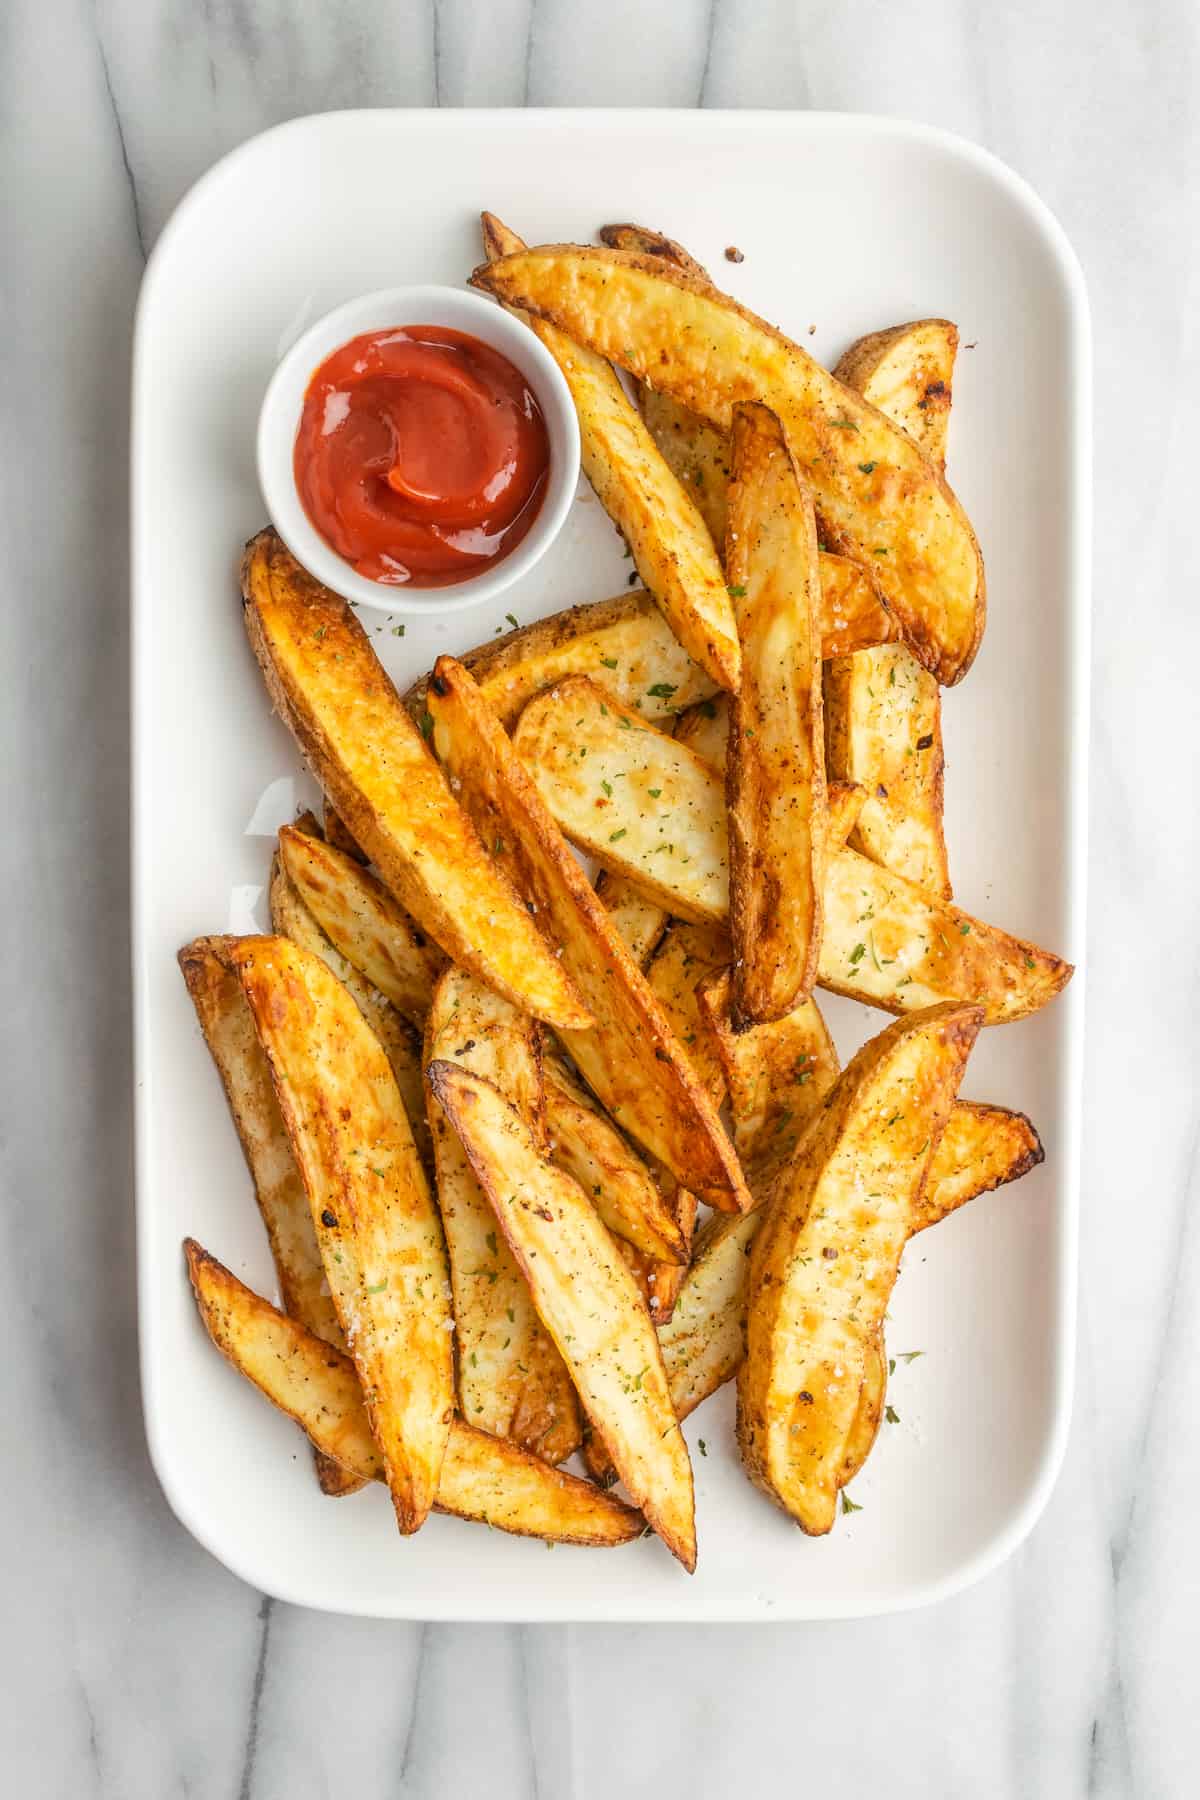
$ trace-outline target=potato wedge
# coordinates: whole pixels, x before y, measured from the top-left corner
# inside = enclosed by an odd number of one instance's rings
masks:
[[[727,564],[743,652],[743,681],[732,701],[726,773],[730,887],[730,930],[734,953],[734,1000],[742,1022],[778,1020],[809,996],[816,974],[820,949],[826,808],[816,525],[810,490],[794,465],[779,419],[761,404],[734,408]]]
[[[706,268],[680,244],[660,232],[628,222],[604,225],[598,232],[601,242],[610,248],[627,251],[662,260],[687,271],[700,281],[711,285],[711,278]]]
[[[888,1379],[886,1349],[881,1326],[873,1338],[864,1345],[863,1378],[857,1406],[848,1433],[838,1477],[838,1488],[844,1488],[863,1467],[875,1443],[884,1414]]]
[[[194,940],[179,951],[178,961],[208,1047],[220,1077],[251,1177],[272,1255],[285,1311],[326,1342],[340,1348],[346,1343],[328,1287],[308,1203],[274,1093],[269,1070],[237,973],[228,964],[229,938],[208,937]],[[357,1490],[361,1482],[317,1450],[314,1465],[321,1490],[334,1498]]]
[[[578,1182],[608,1230],[652,1259],[681,1263],[687,1260],[687,1246],[677,1220],[662,1199],[646,1165],[559,1058],[548,1054],[544,1062],[547,1123],[550,1159]]]
[[[284,869],[327,937],[358,972],[409,1021],[422,1027],[431,1002],[434,982],[445,963],[445,956],[394,900],[382,883],[350,855],[287,825],[279,833],[280,854]]]
[[[714,1108],[697,1082],[647,983],[540,799],[520,760],[467,671],[451,658],[440,658],[429,691],[437,748],[464,802],[513,875],[595,1020],[595,1030],[560,1032],[575,1065],[620,1127],[711,1203],[724,1209],[743,1209],[750,1201],[737,1161]]]
[[[728,915],[727,846],[723,784],[710,765],[658,730],[626,715],[583,678],[571,678],[529,705],[515,739],[544,803],[570,839],[589,849],[604,834],[606,862],[678,916],[721,924]],[[1008,1022],[1040,1009],[1064,987],[1074,971],[1069,963],[937,899],[847,847],[826,858],[818,985],[897,1013],[915,1012],[945,999],[983,1002],[989,1024]]]
[[[562,245],[532,249],[475,270],[472,284],[561,328],[579,342],[728,430],[737,401],[761,400],[779,414],[795,459],[809,472],[824,533],[831,546],[867,568],[918,658],[946,685],[966,674],[981,639],[986,612],[983,565],[969,521],[943,479],[909,437],[782,335],[692,274],[657,259],[621,251]]]
[[[344,1469],[356,1488],[368,1480],[384,1480],[383,1462],[372,1435],[354,1362],[256,1295],[191,1238],[183,1243],[199,1315],[214,1344],[236,1369],[304,1430],[320,1454]],[[452,1420],[433,1509],[519,1535],[598,1547],[623,1544],[642,1534],[642,1516],[617,1498],[600,1493],[590,1484],[552,1468],[525,1450],[456,1419]]]
[[[668,913],[623,877],[601,869],[597,876],[595,888],[609,915],[613,927],[621,938],[634,961],[643,969],[657,946],[668,923]]]
[[[677,917],[702,924],[726,922],[729,908],[728,836],[725,824],[723,779],[689,749],[648,724],[586,676],[567,677],[531,701],[522,714],[513,739],[514,748],[562,831],[575,843],[633,882]]]
[[[834,377],[859,393],[909,434],[936,468],[944,468],[953,378],[959,338],[956,326],[946,319],[928,318],[896,326],[857,339],[834,367]]]
[[[840,1066],[835,1048],[816,1002],[810,998],[782,1018],[743,1030],[736,1029],[731,974],[727,970],[704,981],[697,992],[698,1009],[718,1052],[729,1094],[735,1144],[755,1200],[763,1204],[779,1171],[790,1161],[797,1144],[839,1076]]]
[[[863,784],[867,797],[853,842],[866,854],[945,900],[952,896],[942,816],[944,768],[940,696],[937,683],[904,645],[891,645],[831,662],[825,670],[827,753],[830,773]],[[936,466],[943,469],[957,332],[947,320],[926,320],[874,334],[850,347],[834,372],[914,438]]]
[[[684,1278],[672,1318],[658,1330],[673,1401],[681,1420],[736,1372],[744,1354],[750,1249],[766,1214],[763,1207],[743,1217],[713,1216],[696,1236],[691,1265]],[[1040,1139],[1028,1119],[1000,1108],[956,1101],[934,1153],[909,1234],[926,1229],[970,1199],[1021,1177],[1044,1159]],[[748,1036],[775,1031],[775,1026],[763,1026]],[[815,1082],[797,1097],[810,1094]]]
[[[456,1065],[438,1061],[429,1066],[429,1081],[458,1134],[533,1293],[540,1315],[562,1353],[593,1425],[601,1434],[634,1503],[686,1569],[694,1570],[696,1553],[692,1475],[686,1446],[672,1411],[657,1338],[632,1278],[578,1183],[543,1160],[526,1125],[493,1085]]]
[[[782,1179],[752,1249],[746,1356],[738,1375],[737,1437],[749,1477],[811,1534],[827,1533],[834,1521],[848,1439],[859,1405],[868,1350],[879,1332],[936,1143],[944,1127],[983,1016],[981,1007],[949,1004],[889,1026],[852,1059]]]
[[[465,653],[460,660],[476,681],[500,723],[510,732],[526,703],[545,688],[571,674],[590,674],[621,700],[652,721],[670,718],[676,710],[720,691],[710,677],[688,657],[648,592],[636,590],[591,604],[574,607],[515,630]],[[425,714],[429,679],[426,675],[409,690],[405,702],[417,718]]]
[[[277,1100],[302,1178],[333,1299],[363,1386],[373,1435],[381,1451],[399,1528],[405,1535],[418,1529],[433,1504],[453,1411],[452,1312],[442,1229],[394,1077],[381,1047],[354,1002],[321,960],[282,937],[239,939],[231,950],[272,1075]]]
[[[647,978],[677,1039],[683,1045],[697,1077],[717,1107],[722,1104],[725,1094],[725,1077],[717,1043],[698,1004],[697,989],[714,973],[728,969],[732,956],[728,934],[723,928],[675,922],[667,932],[647,967]]]
[[[608,361],[590,352],[551,325],[535,318],[527,321],[558,364],[570,390],[579,421],[582,469],[629,547],[635,567],[685,650],[720,688],[736,691],[740,678],[740,651],[733,613],[717,550],[701,515],[663,457]],[[525,249],[523,241],[487,211],[482,216],[485,252],[492,261]]]
[[[323,835],[327,843],[364,865],[368,860],[366,854],[327,797],[323,803]]]
[[[433,1174],[433,1146],[426,1116],[421,1035],[379,991],[363,976],[328,938],[286,872],[280,855],[273,857],[268,893],[273,930],[322,960],[353,999],[384,1050],[403,1101],[416,1146],[427,1174]]]
[[[427,1110],[434,1146],[439,1206],[446,1238],[454,1297],[457,1383],[460,1411],[469,1422],[498,1436],[507,1437],[549,1462],[560,1463],[579,1446],[581,1425],[578,1402],[567,1371],[539,1319],[523,1277],[497,1226],[495,1213],[477,1181],[456,1134],[430,1090]],[[534,1023],[466,972],[450,966],[438,981],[426,1029],[424,1062],[451,1060],[493,1081],[525,1119],[539,1142],[544,1142],[545,1127],[540,1043]]]
[[[681,713],[676,720],[674,738],[720,773],[724,771],[727,753],[730,725],[728,696],[721,695],[694,704]]]
[[[307,575],[272,530],[266,530],[247,545],[242,572],[245,624],[274,705],[291,729],[317,778],[401,905],[448,954],[516,1003],[552,1024],[584,1026],[589,1017],[502,872],[487,855],[388,678],[350,607]]]

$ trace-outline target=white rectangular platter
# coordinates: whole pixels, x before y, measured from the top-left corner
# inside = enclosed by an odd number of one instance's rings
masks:
[[[256,410],[277,356],[313,318],[358,292],[408,282],[461,282],[480,258],[477,213],[491,207],[530,241],[589,239],[602,223],[633,218],[678,237],[731,292],[830,362],[860,333],[924,315],[950,316],[962,329],[947,470],[979,532],[989,573],[989,632],[968,681],[945,695],[948,841],[959,904],[1077,961],[1083,949],[1088,649],[1089,354],[1086,300],[1075,258],[1047,210],[1009,170],[960,140],[896,122],[828,114],[400,112],[342,113],[296,121],[246,144],[201,181],[166,228],[146,276],[138,319],[134,400],[134,852],[139,1268],[144,1406],[153,1461],[174,1510],[210,1551],[251,1584],[296,1603],[382,1617],[518,1620],[731,1620],[857,1616],[928,1602],[980,1576],[1011,1551],[1038,1517],[1061,1458],[1069,1414],[1074,1321],[1082,976],[1042,1015],[983,1033],[963,1093],[1027,1111],[1045,1139],[1046,1164],[1015,1186],[979,1200],[912,1244],[892,1304],[887,1343],[899,1360],[889,1395],[896,1413],[852,1494],[858,1506],[826,1540],[807,1540],[742,1477],[732,1442],[732,1393],[716,1395],[687,1422],[698,1491],[699,1571],[689,1579],[655,1540],[612,1551],[544,1547],[440,1516],[403,1541],[382,1488],[334,1502],[319,1496],[305,1444],[211,1349],[192,1306],[180,1244],[191,1233],[260,1292],[276,1288],[242,1158],[174,959],[178,946],[198,932],[263,929],[271,835],[313,792],[285,729],[272,716],[242,629],[236,571],[241,543],[265,521],[252,463]],[[598,503],[583,489],[566,530],[532,576],[489,608],[413,622],[374,641],[399,683],[506,626],[621,590],[630,568]],[[885,1015],[839,1000],[827,1012],[843,1056],[886,1023]]]

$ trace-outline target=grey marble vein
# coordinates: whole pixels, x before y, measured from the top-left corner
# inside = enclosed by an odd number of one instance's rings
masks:
[[[0,1268],[0,1361],[6,1373],[0,1775],[5,1793],[128,1800],[476,1795],[592,1800],[614,1793],[709,1800],[786,1784],[841,1795],[1174,1799],[1195,1791],[1200,1725],[1195,1699],[1200,1558],[1193,1518],[1200,1483],[1199,960],[1194,919],[1200,860],[1194,457],[1188,423],[1200,394],[1196,299],[1200,206],[1200,18],[1187,0],[1055,0],[1044,6],[810,0],[342,0],[9,0],[0,19],[0,524],[6,629],[0,679],[7,929],[0,940],[0,1172],[6,1225]],[[839,108],[908,114],[979,138],[1029,176],[1066,224],[1088,271],[1096,324],[1096,549],[1091,928],[1079,1381],[1068,1460],[1045,1517],[1020,1553],[979,1587],[929,1612],[855,1625],[726,1629],[427,1627],[336,1619],[262,1601],[204,1554],[170,1515],[147,1465],[138,1408],[133,1291],[127,922],[127,389],[131,316],[144,257],[183,191],[222,153],[275,121],[328,107],[641,104]]]

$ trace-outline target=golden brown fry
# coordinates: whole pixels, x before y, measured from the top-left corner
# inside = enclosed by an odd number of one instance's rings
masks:
[[[279,832],[280,854],[284,869],[323,931],[350,964],[410,1021],[422,1026],[431,1001],[434,981],[445,963],[444,955],[419,929],[376,877],[347,853],[286,825]]]
[[[520,760],[467,671],[451,658],[440,658],[428,691],[437,747],[462,798],[488,840],[494,842],[595,1019],[595,1030],[560,1032],[575,1066],[621,1128],[717,1207],[739,1209],[748,1204],[748,1192],[715,1108],[700,1088],[649,987],[543,804]]]
[[[810,491],[796,469],[778,418],[764,406],[739,406],[734,409],[727,560],[743,652],[743,682],[732,702],[726,773],[730,887],[730,931],[734,952],[734,999],[743,1023],[781,1018],[808,996],[816,976],[821,934],[826,809],[816,526]]]
[[[441,1226],[396,1084],[383,1051],[353,1000],[321,960],[282,937],[239,939],[231,950],[272,1075],[277,1099],[305,1188],[335,1306],[362,1382],[373,1434],[381,1450],[399,1527],[404,1534],[417,1530],[433,1504],[453,1410],[450,1289]]]
[[[846,1486],[862,1468],[874,1446],[883,1417],[887,1387],[887,1362],[883,1331],[881,1326],[873,1338],[864,1344],[863,1379],[857,1407],[848,1432],[838,1480],[839,1488]]]
[[[678,1040],[684,1047],[698,1078],[717,1106],[724,1101],[725,1079],[717,1044],[698,1004],[697,988],[717,971],[727,970],[732,956],[728,934],[723,928],[677,922],[667,932],[647,968],[647,978]]]
[[[766,1212],[763,1208],[743,1217],[713,1216],[698,1235],[672,1318],[659,1332],[673,1403],[681,1420],[736,1372],[744,1352],[750,1250]],[[911,1230],[920,1232],[970,1199],[1019,1178],[1043,1160],[1040,1140],[1029,1121],[1004,1109],[959,1101],[954,1104],[941,1140],[936,1147]],[[763,1026],[749,1036],[775,1031],[775,1026]],[[796,1095],[802,1105],[810,1089],[803,1088]]]
[[[243,562],[244,619],[271,698],[349,828],[400,903],[446,952],[510,999],[551,1024],[583,1026],[589,1017],[500,869],[491,861],[454,797],[349,606],[306,574],[269,529],[250,541]]]
[[[560,1463],[578,1447],[581,1431],[578,1403],[565,1367],[539,1320],[527,1286],[497,1226],[496,1217],[441,1106],[430,1091],[427,1110],[434,1143],[439,1205],[449,1253],[456,1325],[457,1387],[461,1414],[475,1426],[513,1440],[549,1462]],[[424,1062],[451,1060],[491,1080],[519,1111],[539,1141],[544,1141],[544,1111],[540,1045],[535,1024],[467,973],[450,966],[437,983],[426,1032]]]
[[[740,655],[737,630],[717,550],[700,514],[664,459],[610,364],[539,319],[528,321],[564,374],[578,415],[583,469],[601,502],[628,544],[636,569],[684,648],[721,688],[736,691],[740,678]],[[523,241],[492,214],[482,215],[485,250],[492,261],[524,249]]]
[[[724,923],[729,913],[728,847],[722,778],[689,749],[650,725],[585,676],[565,678],[530,702],[522,714],[512,744],[550,811],[568,838],[628,878],[677,916],[698,923]]]
[[[550,1154],[556,1165],[575,1178],[609,1231],[633,1245],[648,1258],[676,1263],[686,1261],[687,1249],[680,1226],[660,1194],[646,1166],[593,1099],[574,1078],[561,1059],[548,1055],[545,1059],[545,1091]]]
[[[522,1119],[491,1084],[452,1063],[433,1062],[429,1082],[458,1133],[529,1284],[540,1314],[568,1366],[593,1425],[600,1431],[626,1488],[651,1525],[688,1570],[695,1567],[695,1529],[691,1470],[685,1443],[672,1411],[657,1339],[636,1287],[609,1235],[575,1180],[545,1162]]]
[[[383,1464],[371,1430],[353,1361],[255,1295],[191,1238],[183,1243],[198,1311],[214,1344],[236,1369],[306,1432],[321,1455],[344,1471],[355,1489],[367,1480],[384,1480]],[[641,1516],[618,1499],[600,1493],[588,1483],[554,1469],[517,1446],[457,1420],[452,1420],[433,1509],[513,1533],[565,1543],[608,1546],[629,1542],[644,1530]]]
[[[327,1285],[309,1207],[275,1097],[268,1066],[238,976],[226,961],[232,938],[205,937],[182,947],[178,960],[206,1042],[221,1080],[254,1186],[256,1198],[266,1231],[286,1312],[326,1342],[342,1348],[345,1340]],[[322,1491],[334,1497],[355,1491],[362,1483],[317,1451],[316,1472]]]
[[[711,278],[704,266],[679,243],[659,231],[626,222],[604,225],[598,232],[601,242],[609,248],[634,252],[649,257],[657,258],[687,271],[701,282],[711,283]]]
[[[810,1534],[826,1533],[833,1524],[850,1431],[858,1412],[868,1349],[881,1327],[922,1186],[982,1019],[982,1008],[950,1004],[892,1025],[861,1049],[845,1070],[778,1187],[752,1249],[746,1356],[738,1375],[738,1443],[750,1477]]]
[[[602,869],[597,874],[595,889],[605,906],[614,929],[621,938],[634,961],[643,969],[657,946],[668,923],[668,913],[621,875]]]
[[[863,784],[867,795],[854,840],[855,847],[943,899],[952,896],[943,825],[943,757],[940,695],[937,683],[904,645],[890,645],[831,662],[825,672],[828,771]],[[925,320],[863,338],[846,353],[834,372],[915,439],[936,466],[943,469],[957,331],[947,320]]]
[[[384,1050],[399,1090],[422,1163],[428,1175],[433,1174],[433,1148],[426,1115],[421,1055],[421,1034],[346,958],[327,937],[287,873],[278,854],[272,860],[269,888],[269,904],[273,930],[322,960],[354,1000]]]
[[[809,472],[825,537],[869,571],[920,660],[945,684],[962,679],[974,657],[984,626],[985,584],[978,546],[966,516],[942,478],[908,436],[781,334],[691,274],[659,260],[622,251],[559,245],[535,248],[474,271],[473,284],[557,326],[582,343],[727,430],[737,401],[760,400],[779,413],[795,460]]]

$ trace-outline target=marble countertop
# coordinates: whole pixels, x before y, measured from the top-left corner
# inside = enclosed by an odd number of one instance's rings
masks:
[[[1200,241],[1200,15],[1183,1],[1030,7],[767,0],[492,0],[341,0],[9,0],[0,29],[0,283],[5,653],[0,659],[0,763],[6,774],[5,888],[12,913],[0,953],[0,1163],[6,1212],[0,1327],[10,1481],[0,1502],[4,1611],[0,1776],[10,1793],[138,1800],[454,1794],[594,1800],[611,1793],[712,1800],[780,1778],[837,1796],[1178,1796],[1195,1791],[1200,1544],[1190,1517],[1200,1485],[1200,1281],[1196,894],[1200,865],[1194,666],[1200,666],[1187,407],[1200,401],[1195,305]],[[214,1563],[168,1512],[145,1455],[136,1372],[128,990],[127,392],[132,315],[145,255],[182,192],[224,151],[279,119],[331,107],[436,104],[816,107],[907,114],[977,138],[1031,179],[1067,227],[1090,280],[1096,339],[1096,554],[1088,1033],[1079,1375],[1069,1455],[1049,1508],[1023,1549],[984,1583],[936,1609],[857,1624],[700,1629],[425,1627],[333,1619],[263,1600]]]

